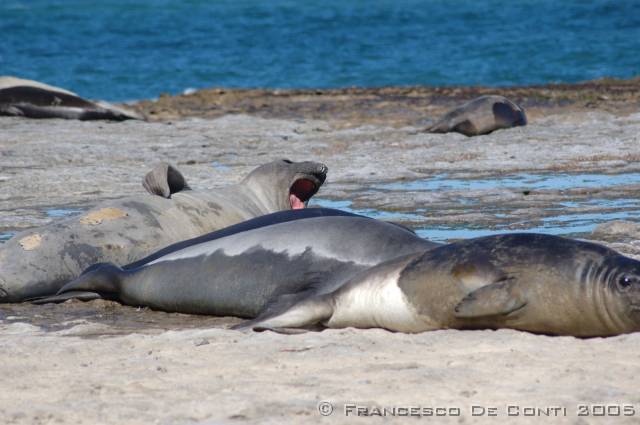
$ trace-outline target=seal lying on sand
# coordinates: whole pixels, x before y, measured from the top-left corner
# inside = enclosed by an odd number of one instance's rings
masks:
[[[425,250],[410,235],[390,224],[349,217],[317,218],[317,225],[309,225],[314,219],[296,221],[257,229],[173,252],[136,269],[124,271],[113,266],[101,266],[61,289],[61,299],[73,297],[74,291],[94,291],[132,305],[145,305],[164,310],[258,318],[241,325],[240,329],[275,330],[321,326],[333,328],[352,327],[379,327],[402,332],[419,332],[440,329],[511,328],[539,333],[582,336],[608,336],[640,330],[640,262],[623,256],[603,246],[554,236],[530,234],[510,234],[473,239]],[[402,256],[380,263],[395,253]]]
[[[524,109],[513,102],[502,96],[490,95],[492,96],[482,96],[462,105],[450,111],[429,128],[425,131],[433,133],[440,133],[457,132],[469,136],[488,134],[496,130],[526,125],[527,121]]]
[[[278,160],[261,166],[254,170],[239,184],[220,188],[209,192],[190,190],[185,180],[179,172],[166,164],[161,164],[146,176],[144,185],[152,194],[143,194],[105,203],[80,216],[56,222],[46,226],[19,233],[0,247],[0,302],[16,302],[39,296],[55,294],[64,284],[75,278],[90,265],[99,262],[112,262],[125,265],[170,244],[200,235],[271,212],[305,207],[306,203],[318,190],[326,178],[327,167],[321,163]]]
[[[138,119],[143,120],[144,116],[134,111],[121,108],[103,101],[90,101],[82,98],[70,91],[35,81],[6,76],[0,76],[0,115],[17,116],[32,118],[63,118],[68,119],[91,120],[103,119],[120,121],[130,119]]]
[[[38,302],[61,301],[70,298],[92,299],[101,297],[117,299],[126,304],[147,306],[166,311],[219,315],[232,315],[249,318],[256,317],[270,301],[277,301],[279,306],[288,300],[295,301],[304,294],[329,293],[357,274],[379,263],[410,253],[423,252],[438,245],[423,239],[404,227],[331,209],[312,208],[307,210],[281,212],[261,217],[203,237],[177,245],[123,269],[108,264],[96,265],[74,281],[64,286],[58,295]]]
[[[379,327],[402,332],[418,332],[447,328],[468,329],[491,328],[509,328],[547,334],[571,335],[584,337],[616,335],[640,330],[640,262],[623,256],[603,246],[554,236],[529,234],[510,234],[473,239],[436,248],[425,253],[412,254],[372,267],[330,293],[296,295],[285,303],[273,302],[254,320],[243,326],[258,329],[307,327],[316,324],[331,328],[352,327]]]

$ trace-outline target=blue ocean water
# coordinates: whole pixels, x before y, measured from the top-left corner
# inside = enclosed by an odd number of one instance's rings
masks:
[[[157,97],[161,93],[179,93],[186,89],[217,86],[283,88],[409,85],[519,85],[556,82],[574,82],[607,76],[625,78],[640,74],[640,0],[519,0],[325,0],[316,2],[291,0],[0,0],[0,74],[18,75],[68,88],[88,97],[112,100],[126,100]]]

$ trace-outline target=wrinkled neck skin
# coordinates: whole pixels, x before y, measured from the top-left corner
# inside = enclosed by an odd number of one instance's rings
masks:
[[[223,220],[226,226],[231,222],[236,223],[277,211],[290,209],[288,205],[281,203],[270,202],[268,198],[258,196],[251,187],[240,184],[220,188],[210,192],[185,191],[174,194],[171,199],[177,209],[190,216],[205,220],[209,217],[214,218],[216,222]]]
[[[254,180],[251,175],[236,186],[236,190],[244,195],[250,203],[265,214],[279,211],[291,209],[289,202],[289,188],[290,182],[284,182],[279,185],[273,183],[269,184],[265,184],[264,177],[259,180]]]
[[[524,295],[527,304],[519,311],[507,316],[504,320],[507,327],[539,333],[563,335],[571,335],[579,337],[603,337],[632,332],[640,329],[632,320],[623,298],[614,292],[606,282],[605,274],[616,275],[609,267],[604,267],[601,260],[585,258],[560,267],[538,268],[535,273],[518,282],[519,289]]]
[[[583,335],[586,336],[606,336],[632,332],[640,330],[639,323],[634,322],[633,317],[636,313],[632,312],[624,297],[615,289],[616,270],[605,266],[602,262],[586,261],[575,268],[575,279],[582,284],[575,286],[581,289],[579,298],[580,302],[574,308],[590,312],[590,317],[595,325],[599,325],[601,329],[600,335]]]

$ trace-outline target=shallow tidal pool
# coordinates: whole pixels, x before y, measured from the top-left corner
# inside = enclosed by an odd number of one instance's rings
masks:
[[[456,177],[443,173],[425,179],[376,184],[362,188],[368,199],[374,199],[384,193],[404,193],[408,205],[413,195],[430,192],[445,200],[413,208],[410,212],[405,209],[391,211],[380,208],[363,206],[361,202],[316,198],[309,205],[341,209],[378,219],[397,222],[411,227],[422,237],[436,241],[445,241],[513,232],[529,232],[577,236],[588,234],[599,224],[615,220],[640,220],[640,200],[634,196],[640,188],[640,173],[607,174],[601,173],[563,173],[543,174],[523,173],[473,178]],[[469,216],[469,220],[453,218]],[[520,196],[514,201],[514,195]]]

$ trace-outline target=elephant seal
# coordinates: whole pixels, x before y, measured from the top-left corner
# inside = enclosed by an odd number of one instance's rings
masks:
[[[362,328],[379,327],[402,332],[418,332],[450,328],[461,329],[510,328],[538,333],[587,337],[616,335],[640,330],[640,261],[629,258],[601,245],[541,234],[508,234],[472,239],[439,247],[423,253],[410,254],[370,268],[330,293],[296,296],[298,301],[281,304],[276,299],[255,320],[245,323],[242,328],[265,329],[296,328],[317,325],[332,328],[352,326]]]
[[[309,294],[329,293],[357,274],[377,264],[409,253],[422,252],[439,245],[423,239],[401,226],[331,209],[312,208],[304,210],[280,212],[261,217],[203,237],[195,243],[189,243],[150,257],[140,263],[122,268],[109,264],[95,265],[76,280],[65,285],[56,296],[36,301],[38,303],[63,301],[70,298],[88,299],[101,298],[115,299],[129,305],[146,306],[164,311],[216,315],[231,315],[249,318],[256,317],[270,302],[276,302],[281,307]],[[255,221],[260,221],[267,225],[256,227]]]
[[[84,99],[70,91],[35,81],[8,76],[0,76],[0,115],[16,116],[32,118],[58,118],[88,120],[96,120],[100,119],[120,121],[130,119],[145,120],[144,116],[132,110],[125,109],[102,101],[92,101]]]
[[[482,96],[468,102],[459,107],[448,112],[426,131],[433,133],[440,133],[457,132],[470,137],[480,135],[488,134],[496,130],[527,125],[527,120],[524,109],[513,102],[502,96],[492,95],[488,96]]]
[[[206,192],[191,190],[182,175],[168,164],[161,164],[145,177],[144,185],[150,193],[104,203],[82,215],[19,233],[0,247],[0,302],[18,302],[29,298],[55,294],[64,284],[75,278],[90,265],[99,262],[113,262],[117,264],[126,264],[146,256],[165,246],[275,211],[303,208],[324,182],[327,171],[326,165],[315,162],[294,162],[287,160],[279,160],[259,166],[238,184]]]
[[[64,286],[58,295],[44,301],[61,301],[71,298],[90,299],[102,297],[116,299],[131,305],[145,305],[159,310],[255,318],[237,327],[243,329],[286,331],[318,327],[379,327],[394,331],[413,333],[439,329],[491,329],[508,328],[538,333],[584,337],[608,336],[640,330],[640,262],[597,244],[542,234],[506,234],[473,239],[441,246],[422,240],[411,232],[395,225],[357,216],[309,217],[250,229],[150,258],[145,264],[123,269],[110,265],[98,265],[76,280]],[[295,211],[278,214],[299,214]]]

